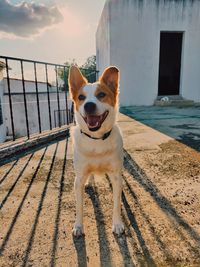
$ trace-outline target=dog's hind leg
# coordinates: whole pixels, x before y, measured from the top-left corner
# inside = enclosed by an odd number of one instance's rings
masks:
[[[112,184],[113,192],[113,225],[112,229],[113,233],[117,234],[118,235],[122,234],[124,231],[124,226],[121,217],[121,203],[122,185],[122,179],[121,174],[117,173],[110,173],[108,174]]]
[[[74,225],[73,232],[72,230],[74,236],[82,236],[80,235],[84,234],[83,223],[83,192],[85,183],[87,179],[87,177],[83,176],[85,177],[78,178],[80,177],[76,177],[74,185],[75,194],[76,202],[76,220]]]

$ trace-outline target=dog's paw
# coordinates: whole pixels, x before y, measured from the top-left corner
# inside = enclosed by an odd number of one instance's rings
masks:
[[[79,224],[74,224],[73,231],[72,229],[72,233],[75,237],[79,237],[83,235],[84,235],[83,225]]]
[[[115,222],[117,223],[113,223],[112,232],[117,235],[119,236],[124,233],[124,226],[122,222]]]

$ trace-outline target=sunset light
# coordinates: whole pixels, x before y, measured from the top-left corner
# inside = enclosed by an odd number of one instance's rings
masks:
[[[39,58],[43,60],[63,63],[69,60],[76,59],[77,62],[83,63],[86,59],[88,57],[95,54],[96,45],[95,44],[95,35],[100,17],[105,1],[106,0],[97,0],[99,1],[90,0],[78,1],[80,0],[68,1],[60,0],[56,1],[52,0],[44,1],[25,1],[26,5],[20,0],[1,0],[0,4],[0,49],[2,54],[19,57],[37,59]],[[1,13],[4,9],[9,14]],[[13,41],[14,43],[14,50],[13,47]]]

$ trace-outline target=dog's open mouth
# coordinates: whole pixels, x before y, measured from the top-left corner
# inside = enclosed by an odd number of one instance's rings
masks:
[[[96,115],[87,115],[84,117],[83,117],[90,131],[96,131],[100,128],[102,124],[105,120],[109,112],[107,111],[104,112],[104,113],[98,116]]]

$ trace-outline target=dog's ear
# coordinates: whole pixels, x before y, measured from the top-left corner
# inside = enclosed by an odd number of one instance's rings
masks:
[[[70,67],[68,79],[69,90],[72,97],[74,99],[76,94],[78,93],[79,89],[80,89],[87,83],[87,79],[83,76],[78,67],[74,65],[73,65]]]
[[[105,84],[115,93],[118,91],[119,83],[119,69],[114,66],[111,66],[106,69],[105,70],[100,78],[100,82],[103,82]]]

